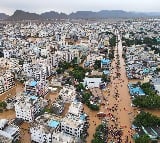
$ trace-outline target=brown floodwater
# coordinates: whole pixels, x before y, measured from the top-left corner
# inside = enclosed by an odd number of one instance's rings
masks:
[[[107,116],[109,113],[112,114],[118,120],[114,121],[111,121],[111,119],[108,115],[107,117],[108,121],[108,127],[111,128],[111,126],[118,127],[116,128],[121,128],[123,133],[122,138],[123,139],[122,143],[124,143],[127,135],[130,142],[133,143],[133,141],[130,135],[131,135],[131,131],[130,129],[133,119],[137,112],[135,112],[131,106],[131,102],[130,95],[128,89],[128,79],[126,76],[125,63],[123,58],[122,57],[122,44],[120,40],[118,47],[118,51],[120,63],[120,68],[117,69],[116,66],[117,59],[113,60],[112,65],[111,78],[111,82],[106,90],[102,92],[103,96],[106,100],[104,101],[105,100],[101,101],[106,104],[105,105],[100,107],[100,112],[104,112]],[[88,131],[89,135],[86,140],[87,140],[87,143],[91,143],[92,138],[93,140],[93,135],[95,132],[96,127],[101,123],[101,120],[96,116],[98,112],[90,110],[85,104],[84,107],[84,112],[86,112],[89,116],[89,123],[90,125]],[[112,135],[109,134],[109,138],[107,142],[114,141],[115,141]],[[116,78],[117,72],[117,70],[120,74],[120,78]],[[117,104],[117,109],[113,111],[108,109],[114,108]],[[119,98],[115,98],[115,93],[117,92],[119,96]],[[117,54],[117,50],[115,50],[115,55]],[[115,126],[116,122],[118,124]]]
[[[96,116],[98,112],[97,111],[93,111],[90,109],[84,104],[83,103],[84,111],[88,116],[89,114],[89,123],[90,125],[87,131],[88,131],[89,135],[89,137],[88,135],[86,139],[87,143],[91,143],[92,138],[93,140],[93,135],[95,132],[96,128],[101,122],[102,121],[98,118],[96,117],[98,116]]]
[[[3,111],[3,113],[0,113],[0,119],[6,119],[10,120],[16,117],[15,112],[14,110],[5,110],[7,111]]]
[[[29,132],[30,126],[30,124],[26,122],[24,122],[20,127],[20,142],[23,143],[31,143],[31,137]]]
[[[160,110],[156,109],[152,110],[146,109],[143,110],[146,112],[148,112],[156,116],[160,117]]]
[[[121,138],[123,143],[125,142],[127,135],[128,137],[128,142],[133,142],[132,138],[131,137],[131,132],[130,127],[131,129],[131,123],[133,119],[134,115],[134,114],[133,110],[131,106],[131,102],[130,95],[128,89],[128,79],[126,76],[125,63],[123,58],[122,57],[122,44],[119,36],[120,43],[119,41],[118,46],[119,47],[115,49],[115,55],[119,54],[119,58],[120,64],[118,68],[116,67],[117,65],[117,58],[116,56],[114,62],[113,60],[111,67],[112,65],[111,83],[109,86],[109,92],[111,93],[103,93],[107,96],[108,102],[108,106],[107,106],[102,109],[101,110],[107,114],[110,113],[117,119],[115,121],[111,121],[110,116],[109,118],[109,122],[108,124],[110,129],[112,125],[118,128],[121,128],[123,133],[122,137]],[[110,136],[109,134],[109,140],[107,141],[116,141],[111,134]],[[117,106],[116,110],[112,111],[113,110],[109,110],[106,108],[110,108],[114,107]],[[120,72],[120,76],[118,79],[116,76],[118,71],[119,74]],[[117,95],[120,97],[115,97],[115,95]],[[117,50],[118,48],[118,52]],[[118,125],[115,125],[116,124]]]
[[[64,106],[64,111],[62,113],[62,117],[66,117],[65,116],[68,112],[70,105],[70,103],[65,103]]]
[[[17,81],[15,86],[4,93],[0,95],[0,101],[3,101],[8,98],[12,97],[16,95],[16,93],[22,92],[23,90],[23,85],[20,83],[18,82]],[[15,111],[13,110],[7,110],[5,111],[4,109],[3,113],[0,113],[0,118],[3,118],[11,120],[12,119],[16,117],[15,115]]]
[[[118,51],[120,63],[120,68],[116,69],[116,63],[117,61],[115,57],[115,59],[112,63],[112,68],[113,66],[111,77],[111,83],[109,86],[109,90],[107,91],[103,91],[103,96],[108,100],[105,102],[105,106],[100,106],[100,111],[101,111],[107,114],[110,113],[114,115],[118,119],[116,123],[118,124],[118,128],[122,127],[123,133],[122,139],[123,139],[122,143],[126,142],[125,141],[126,136],[129,136],[129,141],[134,142],[129,134],[132,121],[136,113],[131,106],[131,102],[130,95],[128,90],[128,79],[126,76],[125,64],[123,59],[122,56],[122,47],[121,42],[120,40],[118,47]],[[88,129],[89,136],[87,138],[87,143],[91,143],[92,138],[93,140],[93,135],[95,132],[96,127],[101,123],[101,120],[96,116],[98,112],[90,110],[85,104],[84,106],[84,112],[88,114],[89,116],[89,123],[90,125]],[[21,127],[21,142],[24,143],[30,143],[30,134],[28,133],[29,129],[29,125],[28,123],[24,123]],[[23,91],[23,85],[19,83],[17,83],[17,85],[8,91],[3,94],[0,95],[0,99],[1,101],[7,98],[8,94],[11,94],[11,96],[15,96],[17,91],[17,93]],[[15,111],[11,110],[9,110],[2,113],[0,113],[0,118],[12,119],[15,118]],[[46,98],[51,100],[52,102],[58,97],[58,93],[51,93],[46,96]],[[160,116],[160,111],[158,110],[144,110],[150,112],[155,115]],[[65,104],[65,110],[63,114],[64,116],[67,112],[70,104]],[[114,111],[110,111],[106,108],[110,108],[115,107],[115,104],[117,104],[117,110],[113,112]],[[109,119],[108,126],[110,127],[115,125],[115,123],[108,118]],[[115,78],[117,74],[116,75],[117,71],[121,74],[119,78]],[[117,92],[119,96],[118,100],[115,97],[115,93]],[[114,140],[110,134],[109,136],[109,141]],[[136,82],[140,80],[138,80],[130,80],[129,82]],[[117,50],[115,50],[115,55],[117,54]]]
[[[54,92],[51,92],[47,95],[46,95],[45,99],[50,99],[50,100],[52,104],[54,100],[55,101],[57,98],[59,94],[58,92],[52,93]]]
[[[23,84],[19,83],[21,82],[16,82],[16,85],[7,91],[1,94],[0,95],[0,101],[2,101],[10,97],[12,97],[16,95],[16,93],[18,93],[22,92],[24,87]]]
[[[0,95],[0,101],[2,101],[6,99],[7,98],[12,97],[21,92],[22,92],[24,87],[23,84],[22,84],[18,82],[16,82],[16,85],[12,88],[4,93]],[[20,139],[21,143],[31,143],[29,131],[29,124],[25,122],[26,123],[23,123],[20,127]],[[5,110],[7,111],[3,111],[3,113],[0,113],[0,119],[8,119],[10,122],[11,120],[16,118],[15,111],[13,110]]]

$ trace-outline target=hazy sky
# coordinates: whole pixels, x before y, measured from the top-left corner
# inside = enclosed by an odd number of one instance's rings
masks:
[[[0,0],[0,12],[3,12],[11,15],[16,9],[23,10],[30,12],[33,12],[40,13],[53,10],[53,11],[69,13],[74,12],[80,10],[90,10],[94,11],[105,10],[124,10],[129,11],[148,12],[160,12],[160,0]]]

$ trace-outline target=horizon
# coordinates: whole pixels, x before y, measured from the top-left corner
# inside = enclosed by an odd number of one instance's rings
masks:
[[[97,12],[103,10],[122,10],[128,12],[142,12],[146,13],[155,12],[160,12],[160,6],[159,8],[160,1],[158,0],[136,0],[132,1],[124,0],[118,1],[120,0],[115,0],[111,1],[107,0],[101,0],[101,2],[98,0],[83,0],[79,1],[71,0],[58,0],[60,1],[48,0],[42,1],[38,0],[38,4],[36,0],[35,1],[29,0],[25,1],[19,0],[9,1],[11,0],[6,0],[2,2],[1,1],[0,9],[0,13],[4,13],[10,15],[12,15],[16,10],[20,10],[32,13],[35,13],[40,14],[46,12],[55,11],[59,13],[64,13],[69,14],[73,12],[82,11],[92,11]]]
[[[19,11],[17,10],[22,11],[30,13],[33,13],[41,15],[42,13],[51,12],[56,12],[60,14],[61,13],[63,13],[69,15],[72,13],[75,13],[81,11],[86,11],[87,12],[88,11],[95,12],[106,11],[104,10],[109,11],[122,11],[126,12],[141,13],[160,13],[160,11],[153,11],[149,12],[143,11],[139,12],[141,11],[130,11],[118,9],[111,9],[113,10],[105,9],[95,11],[91,10],[79,10],[68,13],[60,11],[50,10],[42,11],[41,13],[29,11],[21,9],[16,9],[13,13],[10,14],[3,12],[0,11],[0,13],[3,13],[8,15],[11,16],[15,13],[15,11]]]

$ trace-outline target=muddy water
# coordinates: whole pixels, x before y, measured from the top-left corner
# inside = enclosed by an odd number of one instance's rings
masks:
[[[16,86],[4,93],[0,95],[0,101],[5,100],[7,98],[15,96],[16,94],[17,92],[17,94],[23,91],[23,87],[24,88],[22,84],[18,82],[16,82]],[[21,127],[20,125],[20,142],[23,143],[31,143],[29,131],[29,124],[27,123],[23,123]],[[2,113],[0,113],[0,119],[4,119],[3,118],[7,119],[11,121],[11,120],[16,118],[15,111],[13,110],[7,110]]]
[[[12,97],[16,95],[16,93],[19,93],[23,91],[23,85],[21,83],[17,82],[16,81],[16,85],[7,91],[1,94],[0,95],[0,101],[4,100],[10,97]]]
[[[55,101],[57,98],[59,94],[57,93],[59,92],[51,93],[53,92],[49,93],[50,94],[46,95],[45,99],[50,99],[51,101],[52,104],[54,100]]]
[[[22,92],[23,90],[23,85],[20,83],[16,82],[16,85],[12,88],[6,92],[0,95],[0,101],[2,101],[8,98],[12,97],[16,95],[16,93]],[[3,111],[3,113],[0,113],[0,118],[3,118],[11,120],[12,119],[16,117],[15,115],[15,111],[13,110],[5,110],[7,111]]]
[[[65,116],[68,112],[70,105],[70,103],[65,103],[64,107],[64,111],[62,113],[62,117],[66,117]]]
[[[95,111],[90,110],[84,103],[83,108],[84,106],[84,111],[88,116],[89,114],[89,123],[90,125],[87,131],[88,131],[89,135],[86,140],[88,142],[86,143],[91,143],[92,138],[93,140],[93,135],[95,132],[96,128],[101,122],[102,121],[98,119],[96,115],[98,115],[96,114],[99,112]]]
[[[0,119],[6,119],[10,120],[16,117],[15,112],[14,110],[6,110],[8,111],[3,111],[3,113],[0,113]]]
[[[160,117],[160,110],[156,109],[158,110],[153,109],[155,110],[144,109],[144,111],[148,112],[156,116]]]
[[[126,136],[128,136],[128,142],[131,142],[132,143],[133,141],[130,135],[131,131],[130,129],[132,120],[134,115],[133,110],[131,106],[131,102],[130,95],[128,89],[128,79],[126,76],[125,64],[123,59],[122,56],[122,44],[119,36],[120,43],[119,41],[118,46],[119,47],[115,49],[115,60],[112,62],[112,66],[111,83],[109,87],[109,92],[111,93],[104,93],[108,100],[108,105],[105,105],[107,106],[101,109],[101,110],[107,114],[109,113],[113,114],[114,117],[118,119],[115,121],[111,121],[110,117],[109,120],[109,127],[110,129],[112,125],[117,127],[118,128],[122,128],[123,136],[122,134],[121,140],[122,138],[122,143],[124,143],[126,139]],[[117,56],[117,51],[118,53],[120,62],[119,68],[116,68],[117,59],[116,54]],[[109,135],[109,141],[118,141],[111,135]],[[117,109],[114,111],[107,110],[109,109],[107,108],[111,108],[116,106],[117,104]],[[120,73],[120,77],[119,78],[115,78],[117,74],[115,73],[119,72]],[[119,98],[115,98],[115,94],[117,91]],[[117,50],[118,48],[118,51]],[[118,125],[115,125],[116,124]]]
[[[129,83],[137,84],[135,83],[139,82],[143,83],[143,80],[135,79],[131,79],[133,80],[129,80]]]
[[[104,106],[101,106],[100,111],[106,113],[106,115],[110,113],[116,118],[117,118],[117,121],[111,121],[111,118],[107,116],[109,129],[111,126],[115,126],[115,124],[117,124],[116,127],[118,128],[122,128],[123,134],[121,138],[122,138],[122,143],[124,143],[126,138],[126,136],[128,136],[129,142],[133,143],[133,141],[130,135],[131,135],[131,129],[130,131],[131,123],[136,113],[132,108],[131,106],[131,102],[130,95],[128,89],[128,79],[126,76],[125,64],[123,59],[122,56],[122,46],[121,41],[120,41],[118,47],[118,52],[120,63],[120,68],[118,68],[120,75],[120,77],[119,78],[115,78],[117,74],[116,75],[117,71],[116,65],[117,61],[116,56],[115,59],[112,63],[111,80],[108,90],[104,91],[103,92],[103,96],[107,99]],[[96,117],[96,116],[98,112],[91,111],[85,104],[84,107],[84,111],[90,116],[89,120],[90,126],[88,130],[89,135],[87,138],[87,143],[91,143],[92,138],[93,140],[93,135],[95,132],[96,126],[100,124],[101,122],[101,120]],[[117,140],[113,138],[113,135],[109,134],[109,138],[107,142],[114,141],[116,141]],[[117,103],[117,109],[114,111],[108,110],[111,108],[116,106]],[[116,91],[119,95],[119,97],[120,98],[116,99],[115,96]],[[117,48],[115,51],[115,56],[117,53]],[[120,40],[120,36],[119,39]]]
[[[23,143],[31,143],[31,137],[29,132],[30,124],[26,122],[24,123],[20,126],[20,142]]]

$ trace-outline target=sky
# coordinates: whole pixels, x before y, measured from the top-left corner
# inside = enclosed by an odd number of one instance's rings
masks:
[[[64,12],[68,14],[72,12],[74,12],[82,10],[90,11],[111,10],[123,10],[127,11],[146,12],[160,12],[160,0],[0,0],[0,13],[5,13],[11,15],[13,14],[15,10],[23,10],[29,12],[42,13],[47,11],[51,11]]]

